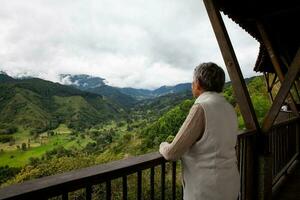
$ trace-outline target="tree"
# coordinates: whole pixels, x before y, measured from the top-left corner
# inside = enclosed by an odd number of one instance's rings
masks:
[[[22,143],[21,148],[23,151],[26,151],[27,149],[26,143]]]

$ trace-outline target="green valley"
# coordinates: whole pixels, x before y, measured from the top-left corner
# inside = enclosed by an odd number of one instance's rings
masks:
[[[152,98],[134,99],[132,104],[127,103],[134,97],[127,97],[121,101],[123,94],[113,88],[95,89],[95,93],[80,90],[76,88],[46,81],[39,79],[19,80],[7,78],[0,84],[0,124],[0,184],[4,185],[16,183],[31,179],[111,161],[141,154],[157,150],[161,141],[171,141],[179,129],[194,101],[190,90],[181,91],[162,95]],[[259,119],[263,117],[270,105],[267,93],[264,89],[264,82],[263,77],[254,77],[247,80],[247,85]],[[240,128],[243,129],[243,122],[233,94],[231,84],[227,83],[223,94],[236,109],[240,122]]]

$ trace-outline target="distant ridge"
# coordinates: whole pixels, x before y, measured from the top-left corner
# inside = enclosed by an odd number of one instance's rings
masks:
[[[36,132],[43,132],[43,131],[55,128],[61,123],[65,123],[69,127],[75,129],[83,129],[108,120],[121,118],[125,113],[123,108],[108,98],[105,98],[101,95],[85,91],[82,91],[73,87],[59,84],[37,78],[23,79],[15,79],[7,75],[0,74],[0,124],[14,124],[25,128],[29,128]]]
[[[95,93],[100,94],[114,98],[114,94],[121,98],[134,101],[135,100],[139,100],[156,97],[172,93],[176,93],[191,90],[191,83],[184,83],[178,84],[174,86],[162,86],[158,88],[153,90],[145,89],[138,89],[130,87],[115,87],[107,85],[104,78],[89,75],[85,74],[78,74],[74,75],[68,74],[60,74],[60,82],[66,85],[70,85],[84,91],[94,92]],[[122,94],[127,95],[122,97]]]

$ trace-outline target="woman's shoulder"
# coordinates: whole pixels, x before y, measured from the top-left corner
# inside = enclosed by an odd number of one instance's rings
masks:
[[[191,112],[196,113],[194,114],[202,115],[204,112],[203,105],[200,103],[194,103],[192,107],[191,108]]]
[[[203,109],[202,103],[196,102],[195,102],[192,107],[192,109]]]

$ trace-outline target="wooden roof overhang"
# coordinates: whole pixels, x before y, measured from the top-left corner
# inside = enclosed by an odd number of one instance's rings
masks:
[[[288,98],[288,102],[294,114],[299,118],[299,114],[295,100],[290,91],[291,88],[299,78],[300,64],[300,43],[299,30],[297,26],[300,13],[300,1],[292,1],[246,0],[241,1],[237,0],[203,0],[224,61],[226,67],[232,83],[234,92],[244,120],[245,126],[249,129],[261,129],[261,132],[266,133],[270,130],[280,110],[282,103]],[[259,126],[250,97],[249,93],[245,84],[242,72],[235,54],[232,44],[221,15],[220,10],[246,31],[260,43],[260,50],[254,70],[267,73],[275,73],[281,84],[281,86],[275,98],[269,111],[265,117],[262,127]]]
[[[300,45],[300,5],[300,1],[293,1],[289,0],[281,1],[245,0],[216,0],[216,3],[221,11],[230,18],[260,43],[260,47],[254,70],[258,72],[266,72],[275,73],[273,66],[261,36],[257,27],[257,20],[262,22],[267,33],[279,58],[281,69],[284,74],[287,72],[287,68],[291,63]]]

